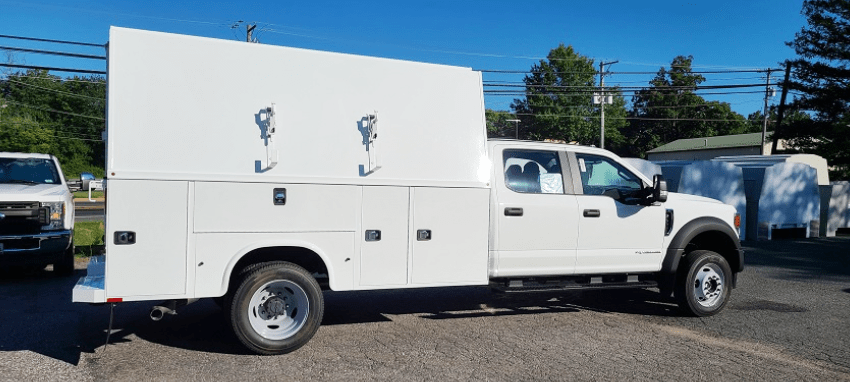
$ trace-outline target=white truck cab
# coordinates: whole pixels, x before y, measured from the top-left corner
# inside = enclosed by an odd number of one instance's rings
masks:
[[[66,276],[72,274],[74,269],[74,248],[73,243],[74,209],[73,198],[65,180],[58,161],[53,155],[34,153],[0,152],[0,267],[16,266],[42,268],[49,264],[53,264],[55,273]]]
[[[303,346],[319,328],[323,313],[323,290],[339,291],[485,285],[507,292],[596,288],[658,288],[665,294],[674,294],[686,312],[707,317],[723,309],[743,264],[733,207],[708,199],[667,193],[663,179],[647,179],[609,151],[576,145],[486,139],[481,73],[471,69],[116,28],[111,28],[108,55],[107,173],[110,191],[106,200],[106,255],[93,258],[86,274],[73,289],[73,301],[95,303],[163,300],[150,311],[154,320],[200,298],[213,298],[222,306],[239,341],[259,354],[283,354]],[[242,70],[243,62],[231,57],[252,57],[252,71]]]

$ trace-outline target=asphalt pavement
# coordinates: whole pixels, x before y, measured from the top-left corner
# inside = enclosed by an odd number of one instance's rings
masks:
[[[111,343],[104,346],[110,307],[70,303],[71,289],[86,265],[80,262],[75,277],[57,278],[48,271],[0,275],[0,380],[117,380],[291,380],[295,381],[372,380],[491,380],[495,381],[634,380],[780,380],[850,381],[850,237],[746,243],[746,268],[727,308],[717,316],[705,318],[685,317],[671,301],[650,290],[502,295],[477,287],[325,293],[326,314],[318,334],[304,347],[288,356],[257,356],[246,352],[229,330],[218,307],[207,299],[182,308],[178,314],[153,323],[147,316],[151,303],[125,303],[117,305]]]

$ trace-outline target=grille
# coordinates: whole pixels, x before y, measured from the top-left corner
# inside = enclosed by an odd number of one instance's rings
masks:
[[[0,202],[0,213],[7,211],[29,210],[34,209],[39,209],[39,202]]]
[[[34,216],[10,216],[17,212],[38,211],[39,207],[39,202],[0,202],[0,212],[6,215],[4,219],[0,219],[0,235],[31,235],[40,233],[42,224],[39,220],[39,213]]]

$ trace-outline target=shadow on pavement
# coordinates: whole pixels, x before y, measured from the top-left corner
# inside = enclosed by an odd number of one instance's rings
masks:
[[[71,302],[71,294],[73,286],[84,271],[77,271],[74,276],[57,277],[49,270],[27,271],[5,270],[0,276],[0,346],[0,352],[27,350],[75,365],[79,363],[81,352],[91,353],[105,342],[108,323],[108,306],[97,307],[85,304],[75,304]],[[112,342],[124,340],[121,334],[113,334]]]
[[[783,279],[799,281],[808,281],[814,279],[824,279],[840,281],[850,281],[850,237],[833,237],[829,238],[819,238],[749,242],[742,243],[745,251],[745,260],[746,266],[763,267],[773,270],[772,277]],[[746,276],[746,269],[742,275]]]
[[[417,315],[424,319],[447,319],[555,313],[573,313],[585,310],[666,316],[678,316],[682,314],[675,305],[665,300],[656,292],[644,290],[634,290],[517,294],[492,293],[488,287],[457,287],[357,292],[325,292],[325,312],[322,325],[347,325],[378,322],[391,322],[394,315]],[[166,346],[213,353],[236,354],[251,354],[241,345],[225,322],[223,311],[208,298],[179,309],[177,316],[168,316],[159,322],[152,322],[147,315],[151,302],[131,316],[129,309],[121,313],[125,320],[122,325],[138,337],[151,342]]]
[[[585,310],[663,316],[676,316],[681,314],[676,306],[653,291],[635,290],[510,294],[494,293],[487,287],[455,287],[357,292],[325,292],[325,311],[323,325],[346,325],[373,322],[391,322],[393,315],[417,315],[421,318],[439,320],[463,318],[579,312]],[[71,303],[71,290],[84,271],[79,270],[71,277],[55,277],[51,271],[40,270],[33,272],[0,274],[0,303],[4,304],[0,318],[0,352],[27,350],[74,365],[79,364],[82,353],[93,353],[95,349],[104,345],[109,318],[109,306]],[[111,344],[134,341],[133,336],[164,346],[207,352],[230,354],[250,354],[239,342],[226,322],[222,310],[208,298],[181,308],[176,316],[166,316],[160,323],[149,319],[150,308],[158,302],[120,303],[115,306],[113,332],[110,338]]]

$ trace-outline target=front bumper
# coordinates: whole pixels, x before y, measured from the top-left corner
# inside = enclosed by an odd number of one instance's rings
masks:
[[[0,235],[0,263],[7,264],[36,264],[43,263],[48,264],[61,258],[65,250],[70,247],[72,240],[72,231],[68,230],[50,231],[37,234],[27,235]]]

